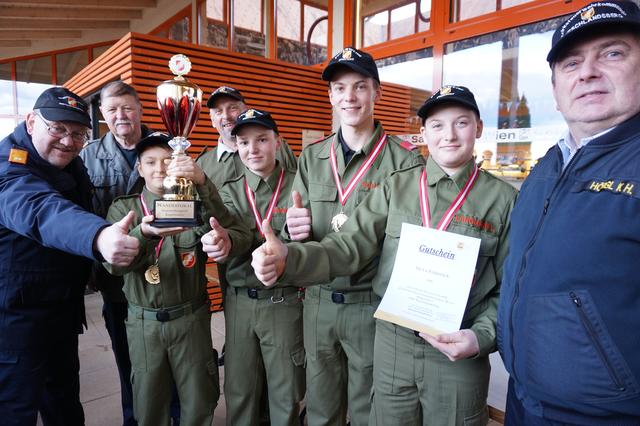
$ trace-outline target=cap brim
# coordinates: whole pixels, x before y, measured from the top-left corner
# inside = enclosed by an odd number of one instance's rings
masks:
[[[266,128],[274,131],[278,133],[277,125],[272,126],[257,118],[254,119],[244,120],[240,123],[237,123],[232,130],[231,133],[235,137],[241,128],[251,124]]]
[[[135,149],[138,154],[139,155],[145,151],[148,147],[153,146],[162,146],[162,147],[166,146],[166,148],[170,150],[172,149],[168,143],[172,139],[160,136],[150,136],[143,139],[137,144],[136,143]]]
[[[630,28],[634,28],[638,31],[640,31],[640,22],[630,19],[613,19],[609,20],[603,20],[586,25],[583,26],[571,32],[556,43],[556,45],[551,48],[546,59],[551,66],[556,61],[559,54],[583,35],[588,35],[593,33],[594,29],[613,24],[614,26],[610,31],[619,31],[624,30],[625,27]]]
[[[476,113],[479,118],[480,116],[478,107],[471,102],[464,99],[449,97],[442,97],[431,102],[423,104],[417,112],[417,114],[422,120],[426,120],[431,110],[442,105],[447,104],[456,104],[464,106],[470,109]]]
[[[49,121],[54,121],[63,122],[65,121],[78,123],[92,129],[90,117],[89,115],[84,113],[66,109],[56,108],[38,108],[38,110],[45,119]]]
[[[341,67],[345,67],[349,68],[354,71],[365,76],[373,79],[379,82],[379,79],[369,71],[353,62],[347,61],[341,62],[336,62],[327,66],[323,71],[321,78],[325,81],[332,81],[332,78],[336,71]]]
[[[214,102],[221,97],[228,97],[234,99],[238,101],[244,102],[244,98],[235,94],[229,93],[218,93],[216,94],[212,94],[208,100],[206,104],[208,108],[212,108]]]

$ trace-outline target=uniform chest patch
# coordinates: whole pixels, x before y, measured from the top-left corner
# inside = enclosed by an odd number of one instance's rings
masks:
[[[361,185],[364,189],[368,190],[372,190],[379,186],[380,185],[376,182],[373,182],[363,181]]]
[[[27,151],[20,149],[12,148],[10,151],[8,161],[15,164],[26,164],[28,159],[28,151]]]
[[[453,221],[456,223],[463,223],[471,226],[475,228],[489,232],[494,233],[496,232],[496,227],[490,222],[470,216],[456,214]]]
[[[276,214],[286,214],[288,209],[287,207],[274,207],[273,213]]]
[[[636,182],[620,179],[611,178],[613,179],[601,180],[592,180],[584,183],[580,189],[596,193],[607,192],[635,197],[637,192],[636,190],[637,186]]]
[[[181,260],[183,267],[188,268],[192,268],[196,263],[196,258],[194,250],[186,253],[181,254]]]

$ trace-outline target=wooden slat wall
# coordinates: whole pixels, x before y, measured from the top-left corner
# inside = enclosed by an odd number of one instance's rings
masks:
[[[327,93],[327,84],[320,79],[321,70],[317,68],[300,66],[193,44],[185,43],[137,33],[129,33],[103,54],[66,83],[67,87],[81,96],[86,97],[98,92],[108,82],[120,79],[133,86],[139,94],[144,108],[143,122],[156,130],[165,130],[156,104],[156,88],[163,81],[173,78],[168,66],[169,58],[178,52],[188,56],[192,63],[192,69],[187,78],[198,85],[203,91],[203,106],[199,120],[189,138],[192,144],[191,153],[196,154],[206,147],[216,146],[218,134],[211,125],[206,101],[214,89],[222,85],[232,86],[241,91],[245,97],[249,106],[270,111],[277,122],[280,132],[297,154],[302,150],[302,129],[319,130],[326,135],[331,132],[332,112]],[[411,107],[415,102],[415,90],[404,86],[384,83],[383,96],[376,108],[376,117],[390,134],[416,133],[406,119],[411,116]],[[212,265],[207,265],[208,291],[213,310],[221,310],[221,295],[218,282],[217,269]]]

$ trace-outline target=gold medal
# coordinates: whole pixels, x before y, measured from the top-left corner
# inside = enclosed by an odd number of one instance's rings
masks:
[[[331,222],[331,226],[334,231],[335,232],[339,232],[341,228],[348,219],[348,216],[342,212],[340,212],[332,218]]]
[[[145,272],[145,277],[146,281],[150,284],[155,285],[159,284],[160,282],[159,268],[157,264],[156,264],[149,266]]]

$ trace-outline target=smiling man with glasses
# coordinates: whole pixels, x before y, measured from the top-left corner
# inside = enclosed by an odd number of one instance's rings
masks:
[[[91,213],[91,196],[93,189],[82,160],[78,156],[87,138],[87,131],[91,126],[86,104],[79,96],[59,86],[43,91],[27,118],[12,133],[0,141],[0,290],[0,418],[3,425],[35,425],[39,410],[44,425],[84,425],[84,416],[79,396],[78,334],[86,322],[84,316],[83,294],[93,260],[106,261],[123,266],[128,265],[138,253],[139,241],[127,233],[134,216],[132,211],[122,220],[112,225],[102,218]]]

